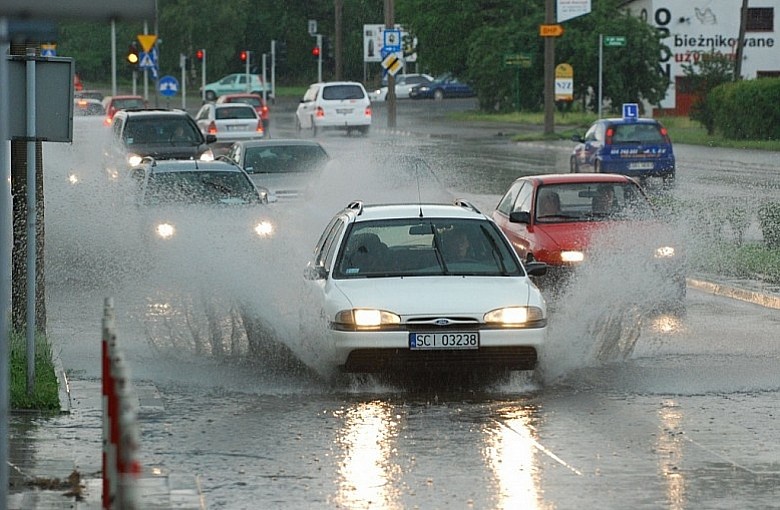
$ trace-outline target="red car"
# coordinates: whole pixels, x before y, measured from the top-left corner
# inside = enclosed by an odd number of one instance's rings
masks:
[[[144,109],[148,107],[147,103],[142,96],[136,95],[118,95],[104,98],[103,103],[106,113],[106,117],[104,124],[109,125],[111,124],[115,113],[120,110],[131,109]]]
[[[261,94],[244,93],[242,94],[226,94],[218,97],[216,103],[244,103],[249,104],[254,107],[262,121],[264,131],[268,133],[269,115],[269,109]]]
[[[567,282],[576,269],[586,265],[605,264],[604,268],[609,271],[623,267],[629,268],[626,279],[651,273],[662,276],[662,283],[652,282],[653,287],[663,287],[663,301],[683,302],[686,291],[683,256],[671,228],[660,219],[654,206],[637,181],[624,175],[596,173],[556,174],[529,176],[515,179],[491,216],[509,239],[519,256],[526,261],[534,260],[547,263],[549,268],[546,283],[553,282],[557,286]]]

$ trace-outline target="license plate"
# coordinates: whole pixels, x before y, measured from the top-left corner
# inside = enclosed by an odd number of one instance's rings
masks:
[[[245,130],[245,126],[241,125],[228,125],[227,128],[228,131],[241,131]]]
[[[349,114],[353,112],[353,109],[351,108],[347,108],[349,109],[336,109],[337,114]]]
[[[628,168],[631,170],[651,170],[655,167],[654,166],[653,162],[636,162],[628,164]]]
[[[409,346],[411,350],[444,350],[467,349],[479,349],[479,332],[449,332],[447,333],[409,333]]]

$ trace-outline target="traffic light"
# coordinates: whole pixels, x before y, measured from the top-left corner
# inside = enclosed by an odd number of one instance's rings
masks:
[[[126,61],[131,65],[138,65],[140,58],[138,49],[136,43],[129,44],[128,52],[126,56]]]
[[[276,41],[276,61],[283,62],[287,60],[287,45],[286,41]]]
[[[205,50],[203,49],[197,49],[195,55],[197,61],[202,63],[205,55]]]
[[[329,37],[323,37],[322,46],[323,44],[322,53],[323,51],[323,56],[329,59],[334,59],[334,50]]]
[[[239,58],[241,62],[246,63],[249,57],[249,52],[245,50],[242,50],[239,55]]]
[[[320,57],[321,49],[319,46],[314,46],[311,51],[312,56],[316,59],[317,59]]]

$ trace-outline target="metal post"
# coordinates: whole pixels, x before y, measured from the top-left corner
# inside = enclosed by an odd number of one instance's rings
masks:
[[[276,90],[275,83],[275,73],[276,51],[276,40],[272,40],[271,43],[271,88],[273,93],[272,100],[275,101],[275,94]]]
[[[316,38],[317,46],[319,50],[318,53],[318,82],[322,82],[322,57],[323,59],[322,52],[322,35],[317,33]]]
[[[144,92],[143,96],[145,101],[148,102],[148,69],[144,67],[143,76],[143,88]],[[143,31],[144,35],[148,35],[148,23],[144,20],[144,27]]]
[[[397,118],[395,84],[395,79],[393,74],[388,72],[387,77],[387,82],[388,90],[386,99],[387,111],[387,124],[388,128],[395,128]],[[384,10],[385,8],[385,26],[386,30],[391,30],[395,28],[394,17],[394,0],[385,0]]]
[[[132,71],[132,93],[133,95],[137,95],[137,69],[134,68]]]
[[[603,34],[599,34],[599,69],[598,92],[598,105],[597,110],[599,120],[602,116],[602,105],[603,69]]]
[[[111,64],[112,84],[111,93],[114,97],[117,93],[117,76],[116,47],[116,23],[113,18],[111,21]]]
[[[12,218],[11,179],[9,139],[10,135],[9,118],[9,69],[7,57],[10,49],[10,40],[7,17],[0,17],[0,352],[8,354],[10,341],[10,322],[12,302],[12,263],[13,225]],[[0,363],[0,503],[4,507],[8,499],[9,479],[8,461],[9,457],[9,426],[8,422],[10,393],[9,363]]]
[[[202,84],[201,89],[202,103],[206,103],[206,72],[207,50],[203,48],[203,55],[201,73],[201,80]]]
[[[27,224],[26,297],[27,304],[26,317],[27,366],[27,392],[28,396],[32,395],[35,389],[35,361],[36,299],[36,210],[37,206],[36,193],[36,93],[36,48],[28,48],[26,66],[26,106],[27,164],[26,181]]]
[[[181,85],[182,105],[182,109],[186,111],[186,62],[187,56],[182,54],[180,59],[181,69]]]
[[[252,51],[246,51],[245,73],[246,85],[246,91],[247,93],[251,92],[250,69],[250,63],[252,55]]]
[[[544,134],[554,134],[554,88],[555,82],[554,78],[555,58],[555,37],[544,37]],[[554,17],[555,9],[554,0],[545,0],[545,23],[550,24],[554,23]]]
[[[267,85],[266,76],[267,54],[263,52],[262,57],[262,72],[263,94],[263,100],[267,105],[267,88],[266,83]]]

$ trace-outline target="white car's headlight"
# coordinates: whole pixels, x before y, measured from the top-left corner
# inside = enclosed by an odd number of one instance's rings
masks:
[[[260,237],[268,237],[274,234],[274,228],[273,224],[269,221],[264,220],[257,223],[254,227],[254,232]]]
[[[173,224],[167,223],[161,223],[156,225],[155,229],[155,233],[159,238],[166,239],[170,239],[176,234],[176,230]]]
[[[383,310],[373,309],[349,309],[338,312],[335,317],[334,324],[339,327],[351,329],[379,329],[386,326],[396,326],[400,324],[400,317],[395,313]]]
[[[140,156],[136,154],[130,153],[132,154],[128,154],[127,159],[128,164],[132,167],[134,167],[138,165],[142,162],[143,158]]]
[[[202,153],[199,158],[202,161],[212,161],[216,158],[214,158],[214,154],[211,149],[208,149]]]
[[[544,313],[541,308],[531,306],[527,307],[523,306],[517,307],[508,307],[496,309],[489,312],[484,315],[484,319],[485,323],[509,326],[523,325],[544,319]]]
[[[581,251],[561,251],[561,259],[563,262],[574,263],[582,262],[584,259],[584,253]]]
[[[663,246],[656,249],[654,255],[655,258],[671,258],[675,256],[675,248],[671,246]]]

